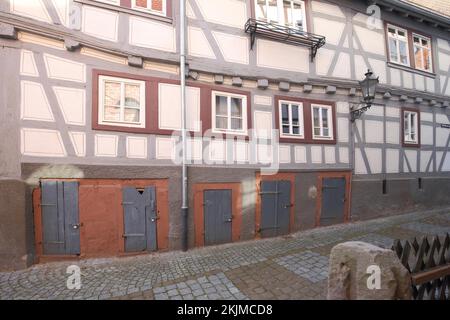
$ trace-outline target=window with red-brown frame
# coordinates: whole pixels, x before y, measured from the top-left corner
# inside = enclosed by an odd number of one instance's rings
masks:
[[[170,84],[179,85],[181,81],[103,70],[94,69],[92,73],[92,130],[99,130],[136,133],[149,133],[163,135],[171,135],[175,130],[161,129],[159,123],[160,84]],[[252,128],[250,100],[252,95],[248,91],[196,83],[188,81],[187,86],[200,89],[200,100],[199,113],[201,124],[201,129],[203,133],[211,129],[215,135],[227,134],[229,136],[244,136],[248,139],[248,130]],[[215,116],[216,101],[227,101],[222,107],[226,106],[226,121],[219,120],[223,128],[217,127],[217,120]]]
[[[417,31],[405,28],[389,23],[385,23],[386,46],[388,62],[408,67],[430,73],[434,73],[433,65],[432,42],[431,36],[428,36]]]
[[[172,0],[94,0],[94,1],[108,4],[122,7],[124,8],[136,10],[142,12],[164,16],[171,16],[171,5]]]
[[[402,108],[402,117],[401,121],[402,125],[402,131],[401,133],[402,137],[402,143],[403,147],[420,147],[420,112],[418,109],[410,108]]]
[[[279,141],[288,143],[331,144],[336,144],[336,118],[335,103],[327,101],[304,99],[287,96],[275,96],[275,117],[276,129],[279,130]]]

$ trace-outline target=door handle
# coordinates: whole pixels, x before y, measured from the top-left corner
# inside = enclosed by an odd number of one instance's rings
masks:
[[[230,219],[226,219],[225,222],[230,223],[232,222],[232,218],[228,218]]]
[[[73,223],[72,228],[76,230],[80,228],[80,224],[74,224]]]
[[[284,208],[288,208],[293,207],[293,204],[288,204],[283,206]]]
[[[158,216],[154,217],[152,217],[151,220],[151,222],[154,222],[160,219],[160,217]]]

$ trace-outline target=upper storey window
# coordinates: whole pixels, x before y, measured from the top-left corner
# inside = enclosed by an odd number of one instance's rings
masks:
[[[146,11],[147,12],[161,14],[165,15],[166,14],[165,10],[166,6],[166,0],[132,0],[132,8],[138,10]]]
[[[304,1],[298,0],[256,0],[256,19],[263,20],[268,22],[281,24],[290,27],[299,29],[303,31],[307,31],[306,22],[305,5]]]
[[[415,65],[417,69],[419,69],[431,72],[432,70],[431,46],[431,42],[429,38],[419,35],[413,33],[413,41],[414,53]]]
[[[167,16],[168,1],[172,0],[94,0],[94,1],[108,4],[122,7],[127,9],[131,9],[147,13],[160,15]]]
[[[388,28],[388,33],[389,55],[390,61],[404,65],[409,66],[409,62],[408,43],[407,31],[404,29],[389,25]]]
[[[245,95],[235,94],[224,92],[212,91],[212,115],[213,131],[218,132],[238,134],[247,134],[247,98]]]
[[[405,66],[428,72],[433,72],[432,57],[432,51],[431,38],[387,23],[386,27],[389,62]]]

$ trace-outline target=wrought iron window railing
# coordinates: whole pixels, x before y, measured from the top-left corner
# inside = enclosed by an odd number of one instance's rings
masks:
[[[251,18],[245,23],[245,32],[250,34],[251,40],[251,49],[253,49],[254,43],[257,35],[269,39],[294,45],[299,45],[309,47],[310,51],[311,62],[313,61],[319,48],[325,45],[325,37],[303,31],[302,30],[268,22]]]

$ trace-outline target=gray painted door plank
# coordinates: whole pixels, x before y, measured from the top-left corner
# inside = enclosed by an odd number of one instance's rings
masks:
[[[344,222],[345,196],[345,192],[346,182],[345,178],[324,178],[322,188],[322,206],[320,220],[320,225],[325,226]]]
[[[204,215],[205,245],[213,245],[227,243],[232,241],[232,190],[228,189],[221,190],[204,190]]]

